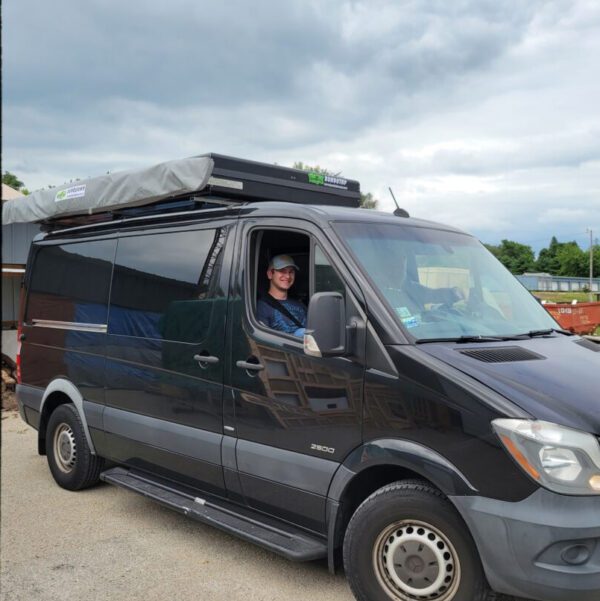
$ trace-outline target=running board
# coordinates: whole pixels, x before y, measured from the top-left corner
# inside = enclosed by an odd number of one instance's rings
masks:
[[[100,473],[100,479],[108,483],[136,492],[197,521],[216,527],[240,538],[251,542],[294,561],[308,561],[328,557],[326,540],[311,536],[303,531],[281,523],[267,523],[264,516],[246,508],[241,509],[242,513],[236,511],[237,507],[229,503],[199,498],[150,477],[122,467],[116,467]]]

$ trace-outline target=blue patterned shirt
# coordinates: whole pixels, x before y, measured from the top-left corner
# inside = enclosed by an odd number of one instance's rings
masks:
[[[257,314],[258,320],[268,327],[279,331],[297,336],[303,336],[306,323],[306,308],[301,302],[292,299],[280,300],[278,301],[301,323],[302,327],[300,328],[291,320],[285,315],[273,307],[264,300],[259,299],[257,307]]]

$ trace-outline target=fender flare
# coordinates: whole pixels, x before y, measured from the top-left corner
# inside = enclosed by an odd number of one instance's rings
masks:
[[[477,490],[455,465],[438,452],[424,445],[413,441],[393,438],[383,438],[366,442],[352,451],[346,458],[335,474],[328,493],[328,498],[336,501],[340,500],[346,487],[354,477],[369,468],[379,466],[393,466],[406,468],[425,478],[441,490],[445,495],[467,495],[476,494]]]
[[[51,394],[58,392],[65,394],[72,402],[77,412],[82,423],[87,443],[91,453],[96,456],[96,452],[91,438],[83,406],[84,400],[81,394],[75,385],[71,382],[63,378],[56,378],[49,383],[44,392],[40,406],[40,425],[44,414],[44,409],[45,403]],[[38,433],[38,441],[42,438],[43,434],[41,428]]]
[[[330,572],[335,573],[335,549],[341,535],[341,508],[346,491],[357,476],[373,467],[397,467],[406,469],[427,480],[437,487],[447,496],[456,495],[468,496],[477,494],[477,490],[455,465],[438,452],[422,444],[408,440],[383,438],[364,443],[352,451],[336,471],[328,491],[326,516],[328,533],[328,565]]]

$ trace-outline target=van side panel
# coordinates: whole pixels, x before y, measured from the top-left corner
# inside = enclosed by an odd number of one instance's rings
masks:
[[[28,357],[22,366],[22,380],[24,384],[45,389],[52,379],[61,377],[72,382],[86,400],[104,404],[104,384],[103,380],[108,298],[116,240],[91,240],[93,241],[58,244],[37,244],[34,253],[26,309],[23,325],[23,353]]]
[[[210,226],[124,232],[118,240],[108,322],[105,433],[110,459],[175,478],[180,473],[191,485],[219,493],[225,488],[220,457],[222,434],[222,400],[225,329],[229,268],[228,225],[211,222]],[[207,362],[200,361],[203,356],[211,357]]]

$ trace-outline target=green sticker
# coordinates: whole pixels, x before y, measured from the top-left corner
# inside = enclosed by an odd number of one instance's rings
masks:
[[[56,200],[62,200],[66,197],[67,193],[66,190],[61,190],[63,191],[59,191],[56,195]]]
[[[325,181],[325,176],[321,174],[314,172],[309,172],[308,175],[309,182],[313,184],[320,185],[324,185]]]

